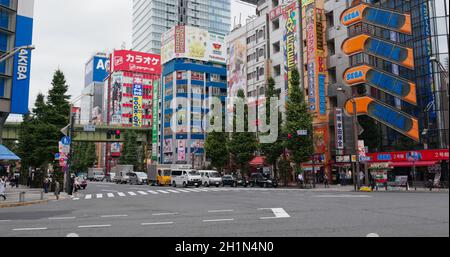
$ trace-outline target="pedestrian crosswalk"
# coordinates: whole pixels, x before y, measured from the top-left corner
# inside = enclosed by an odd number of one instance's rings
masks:
[[[138,196],[161,195],[166,195],[173,194],[177,195],[182,194],[203,193],[208,192],[228,192],[251,191],[268,191],[276,189],[244,188],[182,188],[184,189],[178,188],[162,189],[146,190],[144,188],[141,190],[125,192],[119,192],[97,193],[90,193],[79,196],[72,199],[76,201],[81,200],[105,199],[114,198],[133,197]]]

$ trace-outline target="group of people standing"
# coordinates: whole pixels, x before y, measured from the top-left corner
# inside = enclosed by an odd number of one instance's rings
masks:
[[[297,182],[301,188],[303,188],[305,184],[305,179],[303,173],[299,173],[297,177]],[[322,180],[323,178],[323,183],[325,187],[325,188],[329,188],[329,178],[327,174],[324,174]]]

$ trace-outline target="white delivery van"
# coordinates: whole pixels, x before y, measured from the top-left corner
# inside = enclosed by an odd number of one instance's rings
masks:
[[[199,172],[202,178],[202,183],[205,187],[214,186],[218,187],[222,185],[222,178],[219,173],[219,172],[212,170],[200,170]]]
[[[199,187],[202,183],[202,180],[199,172],[195,170],[189,169],[172,169],[171,174],[171,184],[173,187],[182,186],[184,187],[193,186]]]

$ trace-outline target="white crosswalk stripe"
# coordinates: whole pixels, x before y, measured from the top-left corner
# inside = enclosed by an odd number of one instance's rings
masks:
[[[128,194],[132,196],[136,196],[137,194],[133,192],[128,192]]]
[[[91,199],[92,197],[92,195],[91,194],[87,194],[85,197],[85,199]]]
[[[160,193],[150,190],[147,190],[147,192],[151,193],[149,194],[154,194],[155,195]]]
[[[107,196],[110,198],[114,198],[115,197],[113,193],[107,193]]]
[[[175,189],[178,191],[186,193],[190,193],[191,192],[183,189]]]
[[[142,191],[138,191],[139,194],[144,195],[148,195],[148,193]]]
[[[185,189],[192,192],[201,192],[195,189]]]
[[[177,194],[181,192],[173,190],[172,190],[167,190],[168,192],[177,193]]]
[[[97,193],[96,198],[99,199],[103,198],[103,194],[98,194]]]
[[[118,192],[118,195],[121,197],[125,197],[126,195],[122,192]]]
[[[165,194],[169,194],[169,192],[162,190],[156,190],[159,192]]]

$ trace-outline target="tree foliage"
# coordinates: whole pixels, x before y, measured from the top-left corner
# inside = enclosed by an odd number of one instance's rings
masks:
[[[229,161],[229,151],[228,146],[229,142],[227,134],[225,132],[225,127],[224,116],[223,114],[222,121],[222,131],[215,131],[208,133],[205,144],[206,157],[211,160],[211,166],[221,171],[225,168]],[[210,125],[214,125],[214,121],[213,118],[210,122]]]
[[[258,146],[255,133],[251,132],[248,132],[248,108],[246,105],[244,116],[245,132],[236,132],[231,135],[231,139],[229,143],[229,151],[235,164],[243,171],[248,171],[248,164],[252,159],[256,150],[257,150]],[[238,97],[245,101],[245,95],[243,90],[238,90]],[[233,118],[234,123],[236,123],[236,114]]]
[[[137,135],[135,131],[131,130],[127,130],[124,135],[124,142],[122,152],[119,161],[120,164],[125,165],[133,165],[135,170],[139,169],[140,164],[138,154],[138,148]]]
[[[281,136],[282,128],[282,117],[280,112],[278,115],[278,134],[277,141],[270,143],[260,145],[261,152],[263,153],[266,158],[267,162],[273,165],[274,169],[275,176],[277,177],[276,170],[277,165],[277,161],[283,153],[284,148],[283,141]],[[265,107],[266,115],[266,121],[269,122],[270,120],[270,113],[271,97],[275,97],[280,98],[280,93],[275,90],[275,82],[273,78],[268,78],[268,84],[265,97],[266,97],[266,103]]]
[[[314,152],[313,143],[311,136],[313,129],[312,123],[313,119],[311,115],[308,111],[308,107],[303,93],[300,87],[300,77],[297,69],[292,72],[291,83],[292,87],[289,93],[289,98],[286,107],[286,120],[283,131],[285,140],[285,146],[290,152],[290,158],[296,165],[308,161]],[[309,135],[310,136],[301,136],[297,134],[297,130],[307,130]],[[291,138],[287,139],[287,134],[291,134]]]
[[[58,151],[58,143],[63,134],[59,131],[69,123],[69,102],[70,96],[66,94],[68,89],[63,71],[56,70],[51,83],[52,87],[48,92],[47,102],[45,96],[41,93],[37,96],[34,107],[31,112],[23,116],[23,123],[20,125],[17,152],[21,159],[22,172],[23,176],[27,178],[29,168],[37,170],[36,178],[41,178],[34,182],[34,186],[40,186],[42,181],[40,181],[44,176],[48,168],[52,165],[55,172],[56,178],[61,180],[62,176],[58,163],[54,160],[54,156]]]

